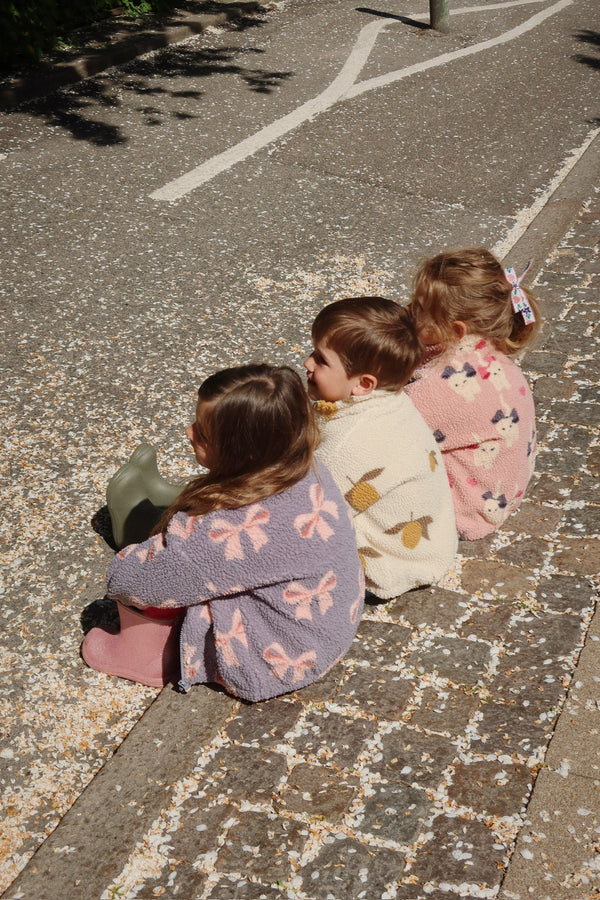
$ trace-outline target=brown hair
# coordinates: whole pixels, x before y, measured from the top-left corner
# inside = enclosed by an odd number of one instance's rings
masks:
[[[433,327],[442,343],[455,342],[457,338],[452,326],[454,322],[464,322],[469,333],[484,336],[500,351],[510,355],[517,352],[533,339],[539,330],[541,313],[538,302],[530,291],[523,289],[535,317],[535,323],[526,324],[521,313],[514,313],[511,297],[512,290],[500,262],[485,248],[466,248],[441,253],[425,261],[417,272],[413,296],[409,307],[413,312],[419,331]]]
[[[391,391],[400,389],[406,384],[422,357],[424,348],[418,335],[413,317],[409,311],[392,300],[380,297],[356,297],[335,301],[322,309],[312,323],[313,342],[323,342],[339,356],[348,377],[358,374],[367,373],[377,377],[377,387]]]
[[[217,372],[205,380],[198,391],[199,399],[211,404],[206,423],[207,438],[213,462],[209,471],[191,480],[161,519],[154,533],[165,532],[170,519],[179,511],[194,515],[205,514],[215,509],[238,508],[283,491],[302,479],[308,473],[319,438],[312,407],[300,376],[289,367],[275,367],[265,364],[250,364]]]

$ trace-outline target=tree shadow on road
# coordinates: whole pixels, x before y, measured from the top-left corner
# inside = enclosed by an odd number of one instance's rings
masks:
[[[596,56],[581,54],[577,54],[573,57],[576,61],[593,69],[600,70],[600,33],[589,30],[582,30],[576,34],[577,40],[581,43],[587,44],[597,52]],[[600,124],[600,119],[598,117],[590,121],[596,125]]]
[[[224,75],[235,75],[247,84],[248,89],[256,93],[269,94],[295,73],[288,71],[274,71],[252,65],[264,51],[254,48],[245,49],[233,46],[216,48],[199,47],[188,42],[172,45],[150,56],[138,58],[109,73],[105,72],[21,107],[29,114],[44,120],[46,124],[66,130],[76,139],[98,146],[124,145],[129,140],[124,125],[125,118],[139,113],[143,125],[150,127],[160,126],[171,120],[181,121],[200,117],[203,111],[199,102],[205,93],[199,85],[202,80]],[[258,14],[238,20],[227,28],[237,31],[258,27],[265,22],[265,15]],[[132,105],[126,98],[132,95],[141,99],[140,105]],[[166,87],[167,82],[174,82],[174,87]]]
[[[598,52],[598,56],[592,56],[581,54],[577,54],[574,58],[581,63],[595,69],[600,69],[600,33],[587,30],[582,30],[575,36],[579,42],[589,44]]]

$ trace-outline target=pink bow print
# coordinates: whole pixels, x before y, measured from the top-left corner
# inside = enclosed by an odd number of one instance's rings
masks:
[[[194,644],[191,644],[185,641],[182,641],[182,651],[183,673],[186,678],[191,681],[199,674],[201,668],[199,663],[194,664],[193,659],[197,656],[199,648]]]
[[[210,536],[211,540],[218,543],[226,542],[225,555],[226,560],[237,559],[244,559],[244,553],[240,538],[241,533],[245,532],[251,540],[255,553],[268,542],[268,538],[261,527],[269,521],[270,517],[269,512],[256,503],[248,509],[244,522],[237,526],[223,518],[215,519],[211,527]]]
[[[232,627],[228,633],[218,632],[215,628],[215,641],[223,655],[224,663],[229,666],[240,666],[239,661],[232,646],[232,641],[234,638],[241,643],[244,647],[248,648],[247,636],[239,608],[234,611],[232,622]]]
[[[199,618],[208,622],[212,624],[213,621],[211,611],[208,603],[201,603],[201,609],[199,614]]]
[[[295,614],[296,619],[307,619],[312,620],[311,603],[313,598],[318,599],[320,611],[322,615],[334,604],[330,592],[336,587],[337,579],[333,571],[329,571],[321,580],[316,590],[312,590],[297,582],[290,583],[284,592],[284,599],[286,603],[297,606]]]
[[[263,657],[272,669],[274,674],[279,680],[283,681],[289,668],[293,669],[292,683],[296,683],[302,679],[308,670],[315,667],[317,662],[317,656],[315,651],[307,651],[303,653],[295,659],[290,658],[285,652],[279,643],[274,643],[267,648],[263,653]]]
[[[134,551],[137,545],[133,544],[134,545],[126,545],[123,549],[119,551],[117,555],[119,559],[124,559],[128,557],[130,553]]]
[[[323,490],[319,484],[313,484],[310,488],[309,494],[313,509],[312,513],[298,515],[294,521],[294,526],[301,536],[308,539],[312,537],[315,531],[326,542],[334,532],[327,522],[321,517],[321,511],[327,512],[337,520],[339,517],[337,506],[334,501],[325,501],[323,497]]]
[[[155,536],[146,550],[140,550],[135,553],[142,564],[147,561],[153,561],[156,556],[164,549],[163,535],[162,533]]]
[[[193,533],[197,516],[187,516],[184,525],[179,520],[174,518],[171,522],[168,531],[186,542]]]

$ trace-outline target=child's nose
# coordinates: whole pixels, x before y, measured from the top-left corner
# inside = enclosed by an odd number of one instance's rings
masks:
[[[308,372],[311,372],[313,368],[313,359],[311,354],[304,362],[304,366]]]
[[[193,440],[193,425],[189,425],[185,427],[185,433],[188,439],[191,441]]]

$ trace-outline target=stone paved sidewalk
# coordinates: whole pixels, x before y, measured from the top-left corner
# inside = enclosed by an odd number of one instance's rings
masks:
[[[7,900],[42,900],[46,897],[229,900],[240,898],[447,900],[451,897],[554,900],[600,897],[600,714],[597,694],[600,629],[592,623],[600,558],[600,529],[598,400],[600,327],[600,198],[587,202],[568,234],[538,273],[535,288],[545,303],[547,322],[540,345],[525,356],[524,367],[533,384],[539,419],[539,450],[536,477],[520,510],[491,538],[462,546],[457,571],[440,587],[415,591],[387,604],[369,605],[350,653],[321,683],[288,696],[252,706],[206,688],[196,688],[184,697],[166,689],[5,894]],[[552,738],[586,637],[584,675],[572,685],[568,705]],[[582,778],[574,785],[569,778],[571,759]],[[573,747],[574,734],[590,739]]]

